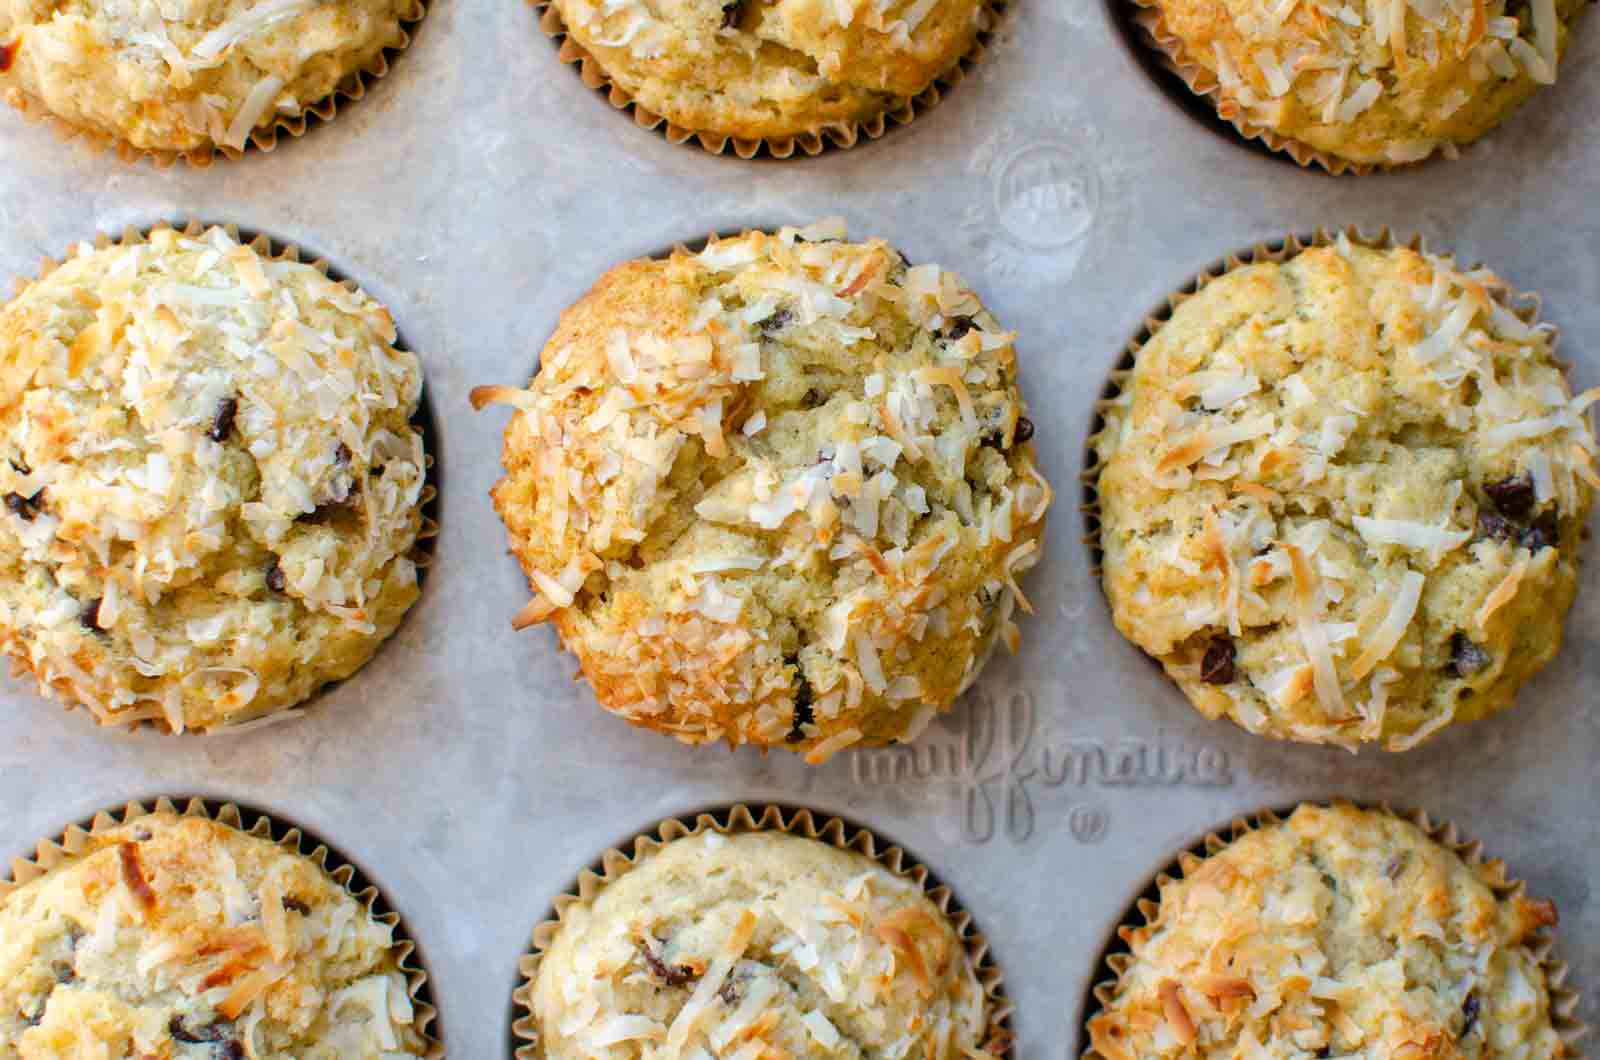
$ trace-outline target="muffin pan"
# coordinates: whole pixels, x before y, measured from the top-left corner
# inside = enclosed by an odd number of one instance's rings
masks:
[[[915,122],[854,149],[772,163],[684,149],[621,119],[563,65],[530,6],[435,4],[403,60],[323,129],[206,170],[123,165],[6,113],[0,123],[0,275],[24,278],[70,243],[173,217],[218,218],[314,248],[390,309],[425,368],[445,518],[423,596],[384,651],[290,725],[191,739],[93,729],[17,681],[0,684],[0,805],[7,806],[0,851],[21,856],[66,822],[153,792],[194,792],[292,820],[358,858],[426,954],[437,1032],[453,1057],[509,1058],[514,991],[532,931],[582,870],[656,820],[737,802],[782,804],[845,817],[916,853],[981,925],[1012,1002],[1017,1058],[1075,1055],[1100,957],[1134,898],[1177,853],[1236,815],[1340,796],[1419,807],[1458,824],[1561,911],[1553,958],[1569,963],[1581,1021],[1594,1024],[1600,968],[1600,821],[1593,812],[1600,729],[1591,712],[1600,687],[1600,576],[1586,564],[1563,651],[1506,712],[1400,756],[1281,745],[1197,716],[1163,674],[1115,631],[1082,541],[1088,526],[1067,502],[1052,511],[1042,563],[1022,583],[1037,611],[1016,658],[999,654],[956,711],[908,746],[845,753],[817,769],[789,756],[682,747],[603,713],[548,630],[512,631],[508,621],[528,595],[489,501],[506,410],[472,415],[466,395],[479,382],[524,380],[560,312],[614,263],[713,232],[845,216],[852,227],[960,274],[1018,337],[1018,365],[1044,473],[1065,501],[1082,466],[1100,389],[1147,312],[1227,251],[1323,226],[1413,232],[1544,297],[1543,317],[1559,326],[1575,392],[1600,383],[1590,189],[1600,150],[1580,133],[1600,97],[1600,34],[1580,27],[1562,77],[1458,163],[1338,180],[1242,148],[1159,101],[1103,2],[1016,4],[962,86]]]

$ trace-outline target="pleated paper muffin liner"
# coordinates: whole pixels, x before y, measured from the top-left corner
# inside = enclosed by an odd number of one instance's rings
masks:
[[[718,132],[685,128],[646,108],[610,78],[600,61],[572,38],[561,15],[551,0],[528,0],[539,13],[539,28],[559,45],[558,60],[575,67],[586,87],[603,92],[613,108],[631,113],[634,123],[643,130],[657,130],[676,146],[691,141],[713,156],[730,152],[748,161],[764,149],[772,159],[789,159],[799,154],[814,157],[828,148],[849,149],[864,141],[877,140],[893,127],[907,125],[937,105],[987,54],[988,45],[1011,0],[986,0],[979,12],[979,29],[969,50],[916,96],[899,99],[888,109],[861,120],[822,123],[801,133],[775,137],[744,138]]]
[[[540,1060],[544,1058],[533,1013],[533,990],[543,955],[559,931],[568,909],[594,901],[603,888],[638,866],[668,843],[712,831],[723,835],[771,831],[823,842],[841,850],[867,857],[900,878],[914,882],[954,928],[985,997],[986,1026],[979,1050],[997,1057],[1009,1055],[1013,1035],[1009,1025],[1014,1008],[1004,991],[1003,977],[990,952],[988,943],[946,884],[932,883],[930,869],[897,845],[886,845],[867,829],[832,816],[767,804],[750,805],[739,803],[722,810],[668,818],[631,840],[631,853],[615,848],[606,850],[598,859],[599,871],[585,869],[570,890],[554,899],[550,917],[534,928],[531,950],[518,963],[522,979],[512,995],[515,1008],[513,1027],[516,1060]]]
[[[1090,549],[1091,571],[1099,581],[1102,571],[1103,550],[1100,542],[1101,514],[1098,484],[1103,465],[1097,452],[1106,424],[1105,412],[1126,393],[1139,352],[1182,305],[1214,281],[1237,269],[1263,263],[1283,264],[1309,248],[1336,246],[1341,238],[1354,245],[1380,250],[1403,248],[1422,254],[1430,253],[1420,233],[1400,240],[1387,226],[1369,237],[1353,225],[1330,231],[1320,227],[1308,236],[1290,232],[1281,241],[1259,242],[1243,251],[1233,253],[1201,272],[1171,295],[1152,313],[1147,315],[1110,373],[1099,400],[1095,404],[1090,433],[1086,441],[1080,510],[1085,520],[1084,544]],[[1538,323],[1542,304],[1538,294],[1518,292],[1502,281],[1497,286],[1485,286],[1488,293],[1527,325]],[[1554,350],[1559,340],[1559,332],[1552,324],[1544,323]],[[1565,371],[1570,365],[1557,361]]]
[[[309,860],[359,903],[369,917],[391,929],[395,961],[407,984],[407,993],[414,1010],[413,1026],[427,1044],[426,1058],[437,1060],[445,1055],[442,1042],[429,1030],[438,1015],[431,1001],[428,975],[398,913],[389,908],[378,887],[361,875],[355,866],[317,837],[308,835],[298,827],[277,822],[266,814],[231,803],[191,797],[180,807],[174,799],[162,795],[148,807],[142,802],[132,800],[119,809],[96,813],[87,826],[71,824],[57,838],[40,840],[32,856],[13,858],[9,878],[0,878],[0,903],[19,888],[82,856],[93,838],[113,828],[157,813],[202,818],[276,845],[295,856]]]
[[[1159,901],[1142,895],[1116,930],[1116,938],[1101,959],[1101,971],[1110,973],[1091,987],[1092,1002],[1085,1013],[1081,1060],[1110,1060],[1090,1041],[1087,1024],[1121,994],[1136,951],[1153,932],[1160,910]],[[1481,841],[1466,837],[1452,821],[1431,818],[1425,811],[1397,809],[1386,803],[1367,805],[1339,799],[1324,802],[1314,800],[1300,804],[1323,807],[1353,807],[1382,813],[1415,826],[1429,838],[1456,855],[1470,867],[1488,869],[1488,884],[1499,903],[1525,895],[1526,883],[1509,875],[1502,860],[1485,858]],[[1552,1025],[1564,1044],[1566,1056],[1578,1056],[1577,1043],[1588,1034],[1588,1026],[1576,1015],[1581,993],[1568,984],[1569,966],[1553,957],[1554,936],[1548,927],[1540,929],[1536,940],[1523,948],[1545,973]],[[1282,823],[1294,810],[1281,813],[1269,808],[1250,817],[1235,817],[1225,829],[1208,832],[1196,847],[1184,851],[1157,877],[1145,895],[1155,893],[1194,872],[1206,860],[1246,834]]]
[[[99,232],[92,243],[73,244],[60,259],[42,258],[34,279],[17,279],[14,296],[20,296],[32,283],[42,281],[86,247],[99,251],[114,246],[145,245],[157,231],[175,231],[186,238],[197,239],[217,229],[271,261],[304,263],[353,292],[361,290],[356,282],[339,274],[325,257],[305,262],[298,244],[282,244],[259,232],[246,239],[235,224],[211,225],[192,220],[180,227],[162,221],[147,227],[127,226],[118,237]],[[423,433],[425,482],[418,503],[423,519],[409,557],[418,569],[418,588],[422,587],[433,558],[433,548],[439,533],[435,459],[428,443],[434,424],[425,375],[423,393],[411,423]],[[10,673],[13,678],[32,676],[68,710],[88,709],[100,724],[136,729],[148,725],[167,733],[171,728],[161,717],[106,718],[71,696],[71,682],[60,675],[36,674],[26,652],[0,642],[0,653],[10,657]],[[308,704],[332,685],[326,685],[298,704],[211,728],[200,734],[187,729],[185,735],[235,734],[296,719]],[[407,349],[402,339],[396,341],[396,348]],[[377,652],[356,673],[376,660]],[[414,602],[406,617],[417,607]]]
[[[311,127],[313,118],[325,124],[334,120],[341,103],[352,103],[363,98],[371,85],[388,74],[392,58],[411,46],[413,28],[427,15],[426,0],[411,0],[411,6],[398,16],[393,32],[365,66],[347,73],[327,96],[302,106],[298,113],[277,115],[270,125],[256,127],[247,138],[245,146],[269,153],[277,147],[280,132],[299,139]],[[4,96],[29,121],[48,124],[62,142],[76,141],[98,152],[113,154],[123,163],[134,164],[147,158],[158,168],[169,168],[179,161],[198,168],[208,168],[220,157],[235,161],[244,156],[244,150],[218,142],[184,150],[140,147],[107,131],[80,126],[56,115],[43,102],[17,88]]]

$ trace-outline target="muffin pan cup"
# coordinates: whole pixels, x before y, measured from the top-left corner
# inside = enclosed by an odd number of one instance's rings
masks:
[[[811,810],[739,803],[721,811],[667,818],[620,848],[607,849],[597,860],[599,871],[584,869],[572,887],[554,900],[551,916],[534,927],[531,950],[519,963],[521,980],[512,997],[517,1008],[513,1027],[516,1060],[543,1060],[536,1023],[532,1015],[532,993],[544,951],[559,931],[564,913],[575,905],[591,903],[605,887],[627,873],[670,842],[712,831],[725,835],[754,832],[778,832],[814,840],[870,858],[895,875],[915,883],[949,921],[959,937],[985,997],[986,1028],[980,1050],[997,1056],[1009,1054],[1012,1037],[1009,1022],[1014,1007],[1005,995],[1002,975],[970,913],[957,902],[948,886],[931,880],[929,868],[898,846],[885,843],[867,829]]]
[[[363,98],[372,84],[387,75],[392,59],[410,46],[416,25],[424,18],[427,9],[425,0],[411,0],[410,7],[400,15],[394,32],[367,65],[345,76],[325,98],[304,105],[294,113],[277,115],[272,123],[253,129],[246,141],[246,147],[269,153],[277,147],[280,134],[299,139],[318,121],[326,124],[335,118],[341,105],[348,105]],[[106,131],[80,126],[56,116],[42,101],[16,88],[3,97],[29,121],[48,125],[60,141],[79,143],[98,153],[111,155],[130,166],[148,158],[157,168],[169,168],[179,161],[196,168],[208,168],[218,160],[239,160],[246,152],[226,144],[205,145],[187,150],[142,148]]]
[[[1382,803],[1361,808],[1376,810],[1415,826],[1431,839],[1457,855],[1466,865],[1487,867],[1490,887],[1498,901],[1507,901],[1525,893],[1526,883],[1510,875],[1500,858],[1486,858],[1482,841],[1468,838],[1453,822],[1433,818],[1424,810],[1404,810]],[[1570,1056],[1579,1055],[1578,1044],[1588,1035],[1588,1027],[1578,1016],[1579,992],[1568,984],[1569,966],[1551,955],[1555,933],[1543,927],[1527,951],[1545,972],[1553,1026]],[[1095,983],[1092,989],[1093,1003],[1086,1014],[1086,1022],[1121,993],[1124,978],[1134,962],[1129,950],[1159,915],[1159,902],[1141,896],[1116,931],[1116,942],[1101,962],[1111,976]],[[1208,832],[1194,848],[1184,851],[1154,879],[1152,890],[1160,889],[1194,872],[1205,860],[1249,832],[1281,823],[1289,815],[1268,809],[1248,817],[1236,817],[1223,829]],[[1110,1060],[1093,1044],[1087,1032],[1083,1035],[1082,1060]],[[1351,805],[1341,799],[1319,805]]]
[[[303,833],[298,827],[283,824],[253,810],[242,810],[237,804],[193,798],[180,802],[164,795],[149,804],[132,800],[119,809],[97,812],[87,825],[71,824],[55,838],[39,840],[32,856],[13,858],[9,877],[0,879],[0,902],[16,890],[82,854],[96,835],[154,813],[203,818],[275,844],[294,855],[310,860],[363,907],[370,917],[392,929],[396,962],[407,983],[407,993],[414,1008],[414,1026],[428,1043],[427,1060],[441,1060],[445,1055],[444,1046],[431,1031],[437,1013],[429,999],[428,974],[418,958],[416,943],[405,934],[399,914],[393,910],[375,911],[381,897],[378,886],[357,879],[357,869],[324,843]]]
[[[623,87],[615,83],[598,60],[571,37],[560,12],[550,0],[528,0],[538,13],[539,29],[558,44],[558,61],[575,67],[585,86],[604,95],[613,108],[630,114],[638,128],[658,131],[672,144],[694,143],[713,156],[730,153],[749,161],[762,152],[775,159],[815,156],[829,148],[848,149],[880,138],[893,127],[907,125],[934,107],[985,58],[991,38],[1004,18],[1009,0],[986,0],[980,11],[979,33],[968,51],[916,96],[898,100],[892,108],[858,121],[824,123],[800,133],[781,137],[743,138],[716,132],[682,127],[640,104]]]

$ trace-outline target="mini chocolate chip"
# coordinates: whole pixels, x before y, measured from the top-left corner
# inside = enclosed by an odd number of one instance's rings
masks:
[[[1451,669],[1457,677],[1467,677],[1479,673],[1490,665],[1492,661],[1490,654],[1468,637],[1465,633],[1458,631],[1451,636]]]
[[[1481,1004],[1474,990],[1468,992],[1462,1006],[1464,1020],[1462,1028],[1456,1036],[1458,1040],[1466,1037],[1476,1025],[1480,1012]]]
[[[950,341],[958,341],[971,331],[974,325],[973,318],[964,315],[951,318],[946,325],[937,335]]]
[[[744,10],[744,0],[733,0],[733,2],[724,4],[722,8],[722,27],[726,29],[732,29],[738,26]]]
[[[274,556],[267,566],[265,573],[265,583],[268,589],[275,592],[283,592],[286,586],[286,579],[278,558]]]
[[[103,598],[94,598],[84,605],[79,616],[80,624],[87,630],[98,632],[103,630],[98,621],[98,614]]]
[[[208,437],[215,442],[222,443],[232,434],[239,403],[237,397],[227,397],[219,401],[212,425],[208,431]]]
[[[282,904],[285,910],[296,912],[302,915],[308,915],[310,912],[310,907],[302,901],[292,897],[283,897]]]
[[[1478,538],[1502,542],[1517,540],[1522,532],[1517,525],[1500,515],[1485,509],[1479,509],[1477,530]]]
[[[1014,434],[1014,443],[1019,444],[1029,441],[1034,436],[1035,430],[1033,422],[1025,417],[1019,417]]]
[[[221,1021],[192,1027],[183,1016],[174,1016],[169,1022],[168,1033],[176,1041],[195,1044],[224,1042],[228,1040],[231,1028]]]
[[[646,944],[641,946],[641,952],[652,975],[666,986],[675,988],[684,986],[698,977],[693,969],[682,965],[669,966]]]
[[[1552,508],[1536,517],[1521,537],[1521,544],[1532,552],[1536,553],[1546,548],[1557,548],[1560,542],[1559,517],[1556,509]]]
[[[768,336],[787,327],[793,321],[793,312],[787,307],[779,307],[770,315],[759,322],[757,326],[764,336]]]
[[[802,741],[807,737],[801,726],[814,723],[815,717],[813,705],[813,691],[803,672],[799,670],[798,656],[786,657],[786,662],[796,667],[798,686],[796,690],[793,720],[793,726],[786,738],[788,742],[794,743]]]
[[[1535,501],[1535,491],[1531,475],[1518,476],[1509,476],[1499,482],[1484,484],[1484,491],[1502,514],[1514,518],[1523,518],[1532,508]]]
[[[826,403],[826,396],[818,389],[814,387],[808,389],[802,397],[802,405],[806,408],[816,408]]]
[[[1235,661],[1236,649],[1234,642],[1226,636],[1215,636],[1206,651],[1201,664],[1201,678],[1206,684],[1223,685],[1233,683],[1236,677]]]
[[[243,1044],[237,1040],[230,1040],[223,1046],[220,1056],[220,1060],[246,1060],[247,1055]]]
[[[30,497],[14,492],[7,493],[4,498],[4,502],[7,508],[25,521],[30,522],[39,514],[43,507],[44,489],[41,489]]]
[[[335,451],[335,461],[340,465],[348,465],[351,461],[353,455],[347,444],[340,442]]]

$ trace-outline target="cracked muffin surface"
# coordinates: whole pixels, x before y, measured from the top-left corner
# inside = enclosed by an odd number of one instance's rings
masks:
[[[1360,164],[1399,165],[1474,141],[1493,129],[1542,85],[1552,84],[1584,3],[1580,0],[1443,0],[1369,4],[1271,0],[1152,0],[1166,32],[1177,40],[1179,62],[1202,67],[1217,79],[1216,104],[1224,117],[1264,127],[1328,155]]]
[[[421,396],[418,358],[394,347],[395,327],[383,306],[300,262],[267,258],[217,228],[195,237],[159,228],[144,242],[84,249],[23,290],[0,314],[0,645],[49,692],[113,725],[149,720],[174,731],[216,728],[296,705],[325,683],[347,677],[369,659],[419,595],[413,549],[422,525],[425,461],[421,434],[410,422]]]
[[[401,20],[421,13],[410,0],[171,0],[131,3],[108,0],[0,0],[0,89],[14,105],[30,98],[65,122],[146,150],[183,152],[210,147],[243,148],[250,135],[284,116],[296,116],[330,96],[341,83],[377,62],[385,48],[400,46],[406,39]]]
[[[1302,805],[1288,820],[1252,829],[1209,857],[1186,856],[1182,878],[1164,883],[1151,921],[1128,931],[1129,959],[1109,1001],[1088,1023],[1091,1044],[1102,1059],[1281,1057],[1291,1060],[1351,1056],[1543,1060],[1572,1054],[1553,1025],[1549,980],[1535,950],[1542,929],[1556,922],[1555,906],[1508,886],[1498,863],[1471,865],[1408,821],[1376,810]]]
[[[1503,284],[1488,270],[1460,271],[1446,260],[1405,249],[1370,249],[1341,238],[1337,246],[1307,249],[1281,264],[1266,262],[1234,268],[1182,302],[1143,346],[1096,439],[1103,581],[1119,630],[1159,660],[1202,714],[1230,718],[1255,733],[1307,742],[1411,748],[1452,723],[1481,718],[1509,706],[1518,688],[1555,656],[1577,585],[1579,547],[1591,505],[1596,445],[1586,411],[1600,390],[1572,397],[1546,327],[1527,323],[1503,304]]]
[[[591,902],[569,906],[539,964],[531,992],[537,1054],[549,1060],[579,1060],[601,1055],[623,1060],[675,1057],[780,1055],[811,1060],[897,1056],[949,1060],[978,1056],[986,1028],[986,999],[957,930],[914,881],[899,877],[870,857],[786,833],[705,834],[673,840],[620,877],[605,884]]]
[[[316,863],[273,842],[204,818],[155,812],[91,834],[85,849],[0,899],[0,1056],[25,1060],[68,1057],[161,1058],[165,1060],[381,1060],[426,1054],[391,931]]]
[[[847,746],[911,737],[973,680],[997,639],[1016,647],[1013,606],[1028,607],[1015,578],[1037,561],[1050,489],[1036,468],[1011,340],[955,276],[932,265],[912,268],[884,242],[846,243],[842,223],[716,240],[702,251],[623,263],[563,315],[528,389],[479,387],[473,401],[513,404],[494,501],[536,595],[516,618],[517,626],[552,621],[605,707],[628,720],[695,744],[717,740],[792,748],[818,761]]]
[[[749,139],[774,138],[812,132],[825,125],[854,123],[887,111],[922,92],[973,48],[984,18],[983,0],[631,0],[552,0],[573,39],[595,58],[610,79],[641,105],[684,129]]]

